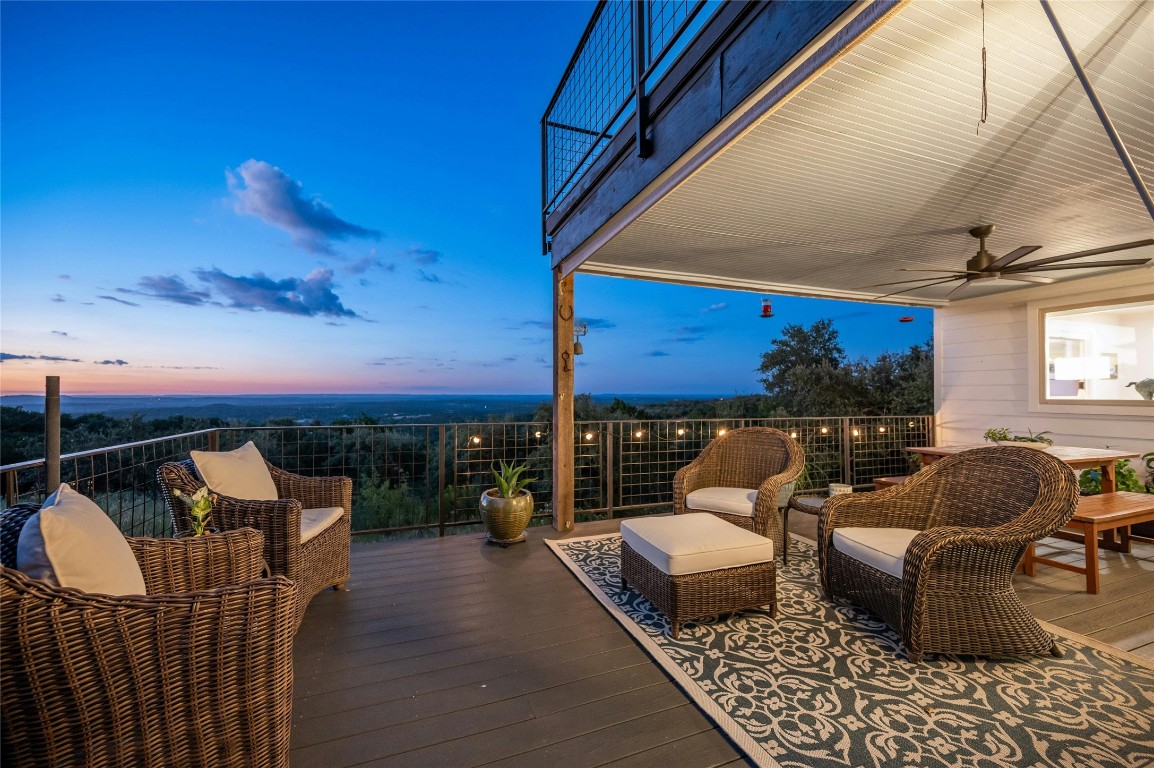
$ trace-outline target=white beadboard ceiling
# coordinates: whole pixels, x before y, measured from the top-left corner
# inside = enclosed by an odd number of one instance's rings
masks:
[[[979,245],[966,231],[982,223],[997,225],[986,248],[997,257],[1025,244],[1044,246],[1021,262],[1154,236],[1154,225],[1037,1],[991,0],[985,3],[989,121],[978,128],[981,93],[982,11],[978,0],[915,0],[784,104],[730,144],[588,258],[578,271],[776,293],[870,300],[906,286],[879,288],[875,284],[937,275],[899,271],[901,267],[960,271]],[[1148,187],[1154,185],[1154,2],[1054,1],[1053,8]],[[957,281],[883,300],[897,303],[941,305]],[[1000,280],[973,284],[956,296],[959,300],[1031,285]],[[1154,258],[1153,246],[1085,259]],[[1064,280],[1098,273],[1089,268],[1041,274]],[[1139,268],[1135,278],[1150,281],[1150,268]]]

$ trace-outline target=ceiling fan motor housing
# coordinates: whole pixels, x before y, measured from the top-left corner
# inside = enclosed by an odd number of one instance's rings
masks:
[[[975,256],[970,258],[966,264],[966,272],[976,272],[983,271],[996,260],[995,256],[986,250],[985,243],[986,239],[993,231],[995,227],[991,223],[970,229],[969,234],[979,240],[979,249]],[[1000,272],[989,272],[988,275],[976,276],[971,274],[966,277],[972,281],[976,278],[980,279],[988,277],[995,278],[1000,277]]]

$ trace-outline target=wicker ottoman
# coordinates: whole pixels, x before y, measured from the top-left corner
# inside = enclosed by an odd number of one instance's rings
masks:
[[[689,620],[756,607],[767,607],[773,617],[776,610],[776,576],[772,541],[707,513],[629,519],[621,523],[621,579],[623,588],[631,585],[669,618],[673,638],[677,638],[681,624]]]

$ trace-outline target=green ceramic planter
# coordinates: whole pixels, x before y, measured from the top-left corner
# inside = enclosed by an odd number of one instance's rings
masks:
[[[514,498],[503,498],[495,488],[483,492],[480,501],[480,512],[487,531],[488,541],[503,546],[526,540],[524,532],[533,514],[533,498],[529,491],[523,490]]]

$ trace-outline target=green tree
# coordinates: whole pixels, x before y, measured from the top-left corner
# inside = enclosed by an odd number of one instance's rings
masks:
[[[828,386],[837,381],[845,381],[845,375],[834,373],[845,364],[845,353],[830,319],[822,319],[807,328],[796,324],[787,324],[782,330],[780,337],[774,340],[770,351],[763,353],[758,371],[761,375],[760,381],[776,406],[793,415],[806,415],[810,407],[814,407],[812,385],[806,374],[820,378]],[[842,400],[848,398],[848,393],[840,393],[833,399]],[[816,413],[812,415],[839,415],[832,413]]]
[[[929,414],[933,408],[933,350],[931,341],[914,345],[904,352],[883,352],[874,361],[864,358],[853,361],[847,360],[831,320],[820,320],[807,328],[799,325],[787,325],[771,350],[763,354],[759,372],[774,413],[796,416],[837,416],[852,415]]]

